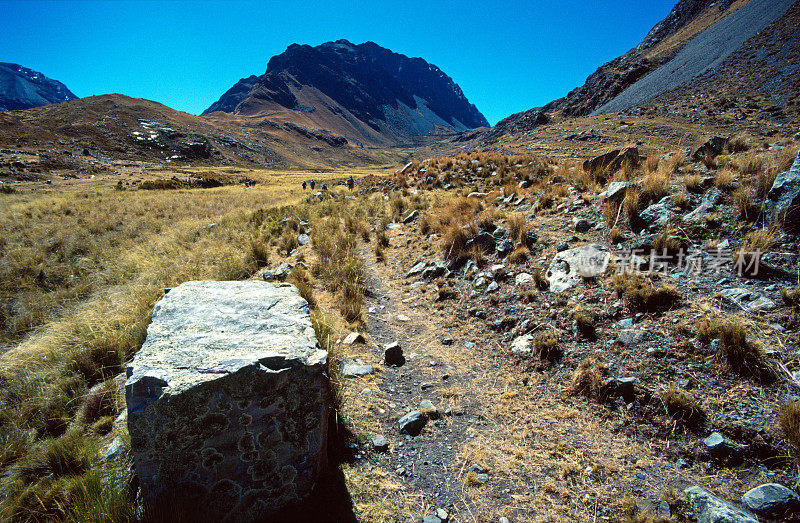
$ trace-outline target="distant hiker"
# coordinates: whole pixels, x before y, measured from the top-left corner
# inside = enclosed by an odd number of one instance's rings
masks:
[[[354,186],[354,180],[352,176],[350,176],[347,180],[347,186],[350,191],[352,191]]]
[[[323,192],[328,190],[328,188],[326,184],[323,184],[321,188]]]
[[[307,186],[306,180],[302,182],[302,187],[304,191],[306,190]],[[312,188],[313,190],[313,187]]]
[[[315,180],[312,179],[310,182],[310,186],[311,190],[314,190],[315,186]]]

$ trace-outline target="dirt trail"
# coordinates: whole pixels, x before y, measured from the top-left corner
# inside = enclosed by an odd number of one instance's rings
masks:
[[[472,354],[470,365],[466,365],[462,354],[465,341],[458,328],[447,320],[448,312],[432,308],[423,288],[403,292],[401,278],[394,274],[391,266],[379,266],[366,254],[368,327],[370,335],[382,353],[383,345],[396,341],[402,346],[407,362],[401,367],[384,367],[379,386],[389,399],[387,416],[381,420],[390,448],[386,464],[397,476],[408,492],[420,496],[421,517],[430,514],[441,508],[451,514],[451,521],[471,521],[475,519],[476,508],[464,491],[465,476],[470,472],[460,455],[464,443],[487,426],[485,418],[485,399],[473,392],[482,381],[476,370],[489,364],[479,354]],[[421,400],[430,400],[440,414],[432,416],[419,436],[413,437],[400,435],[397,420],[409,411],[419,409]],[[400,315],[407,316],[408,321],[397,320]]]

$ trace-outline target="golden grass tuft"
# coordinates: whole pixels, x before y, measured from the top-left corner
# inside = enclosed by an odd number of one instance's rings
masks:
[[[800,459],[800,402],[792,401],[783,406],[780,410],[778,416],[779,425],[785,437],[792,446],[796,459]]]
[[[720,348],[731,368],[736,372],[746,377],[754,377],[759,380],[766,382],[774,381],[777,376],[776,370],[768,361],[764,350],[758,343],[748,340],[744,324],[739,319],[732,319],[721,324],[719,328]]]
[[[667,414],[682,426],[693,430],[698,428],[705,420],[706,416],[704,411],[700,408],[694,395],[686,391],[671,386],[668,391],[664,393],[663,399]]]

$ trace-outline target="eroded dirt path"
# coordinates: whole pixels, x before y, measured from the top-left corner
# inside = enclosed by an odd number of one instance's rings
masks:
[[[487,363],[476,359],[468,362],[462,353],[466,340],[461,329],[449,322],[447,310],[437,310],[428,295],[433,291],[423,286],[411,289],[402,280],[403,267],[389,261],[387,265],[376,264],[368,253],[365,257],[368,293],[365,304],[369,334],[381,355],[386,344],[398,342],[404,351],[406,363],[400,367],[384,366],[379,384],[387,399],[386,415],[381,418],[384,433],[390,444],[390,451],[383,459],[383,464],[392,470],[407,491],[418,497],[419,516],[434,514],[437,508],[447,511],[452,520],[471,521],[475,519],[476,507],[465,492],[465,479],[470,470],[460,455],[464,443],[486,428],[484,399],[472,393],[477,382],[482,379],[476,370]],[[419,409],[422,400],[430,400],[438,412],[433,414],[420,434],[414,437],[400,434],[397,420],[408,412]]]

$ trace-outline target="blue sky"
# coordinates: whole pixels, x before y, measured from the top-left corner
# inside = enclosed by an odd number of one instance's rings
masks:
[[[241,77],[263,73],[270,57],[283,51],[291,43],[317,44],[342,38],[358,43],[371,40],[393,51],[426,59],[450,75],[492,124],[512,113],[542,105],[578,86],[600,65],[637,45],[653,25],[665,17],[677,0],[459,1],[321,1],[317,2],[267,1],[84,1],[0,0],[0,61],[19,63],[65,83],[78,97],[116,92],[159,102],[198,115]]]

